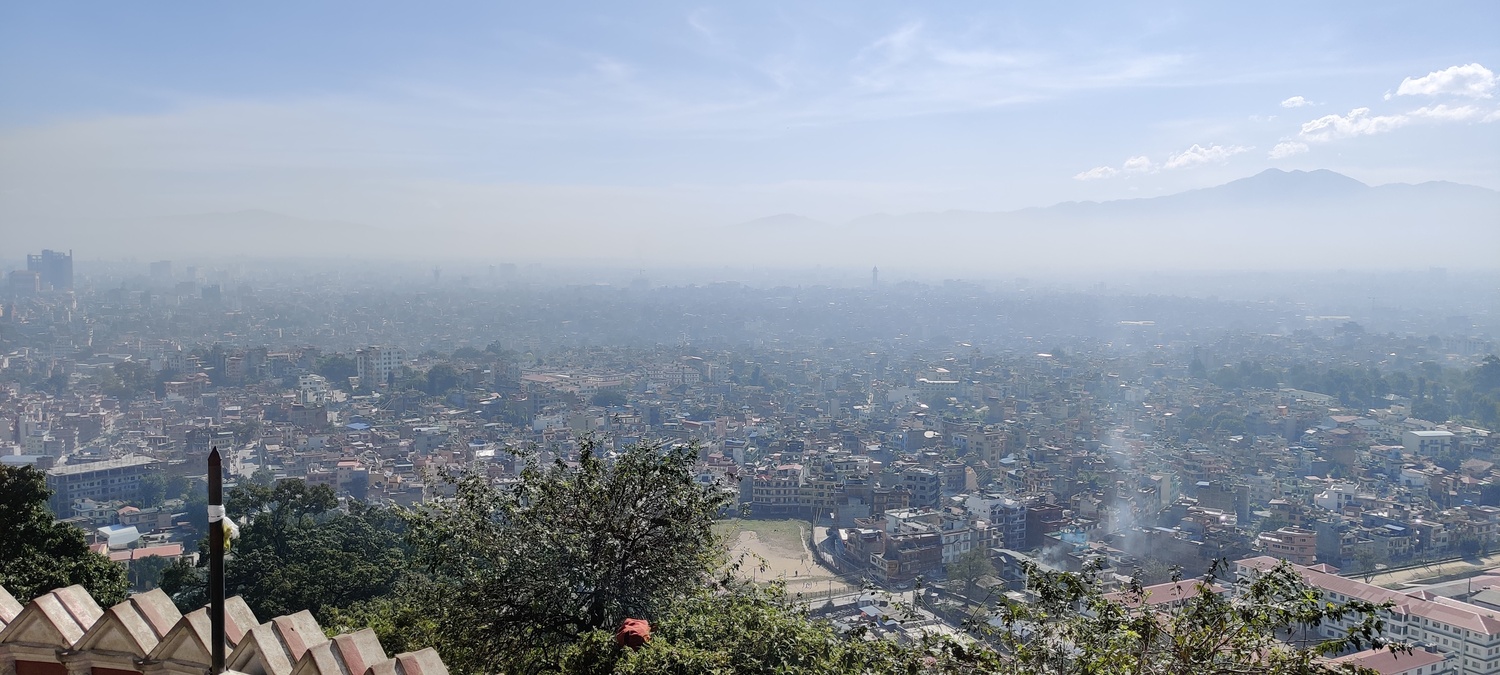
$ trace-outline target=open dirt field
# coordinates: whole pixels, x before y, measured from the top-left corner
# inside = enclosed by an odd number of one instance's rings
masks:
[[[809,528],[807,523],[794,520],[758,520],[737,519],[718,523],[716,528],[729,550],[730,563],[743,559],[741,570],[743,576],[759,581],[785,580],[789,594],[800,594],[810,600],[851,591],[855,588],[835,578],[831,572],[816,563],[805,542]]]

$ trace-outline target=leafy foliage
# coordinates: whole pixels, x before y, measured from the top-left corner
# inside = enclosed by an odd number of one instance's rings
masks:
[[[351,501],[343,510],[328,486],[311,486],[300,480],[285,480],[272,487],[250,482],[235,487],[226,494],[226,514],[241,524],[241,536],[232,547],[225,567],[226,592],[241,595],[258,616],[276,616],[308,609],[321,621],[331,616],[331,611],[389,595],[405,570],[401,522],[391,511]],[[202,568],[180,562],[164,571],[161,585],[182,608],[200,606],[205,599],[207,558],[201,557]]]
[[[626,405],[628,401],[626,394],[618,388],[607,388],[598,390],[590,399],[590,404],[594,406],[605,407],[617,407]]]
[[[439,363],[428,370],[425,376],[423,391],[429,395],[440,396],[458,387],[461,381],[460,375],[455,367],[447,363]]]
[[[349,378],[359,375],[356,360],[342,354],[335,354],[320,358],[317,364],[317,373],[326,379],[331,386],[344,390],[348,390]],[[375,383],[361,383],[362,387],[372,387]]]
[[[125,569],[104,556],[89,550],[83,531],[69,524],[56,522],[46,503],[53,491],[47,487],[44,474],[31,467],[0,466],[0,584],[22,602],[57,588],[78,584],[83,585],[100,605],[108,607],[125,599],[127,591]]]
[[[606,630],[586,634],[557,661],[557,671],[584,674],[626,673],[638,675],[659,674],[801,673],[814,674],[873,673],[945,673],[992,672],[1002,665],[995,653],[980,649],[965,649],[951,642],[931,638],[909,647],[885,639],[863,640],[864,631],[841,635],[830,622],[812,619],[788,598],[779,584],[761,588],[726,576],[712,589],[696,594],[673,609],[660,623],[654,625],[652,639],[644,649],[629,651],[616,648]]]
[[[1012,659],[1006,669],[1020,673],[1193,673],[1214,674],[1257,673],[1268,675],[1335,672],[1319,659],[1347,651],[1381,646],[1407,653],[1410,648],[1384,639],[1381,611],[1389,606],[1357,600],[1334,604],[1318,589],[1307,586],[1293,566],[1285,562],[1250,578],[1237,580],[1234,595],[1211,592],[1219,564],[1198,582],[1181,582],[1194,588],[1197,594],[1177,608],[1146,603],[1145,589],[1137,583],[1126,590],[1124,601],[1108,598],[1098,590],[1097,566],[1075,574],[1028,569],[1029,587],[1037,599],[1033,604],[1006,604],[999,613],[994,640]],[[1319,625],[1346,625],[1343,636],[1328,639],[1308,638]]]
[[[696,450],[645,445],[629,448],[608,463],[591,440],[584,441],[577,468],[558,462],[549,467],[529,465],[512,491],[499,490],[478,474],[458,479],[454,500],[429,504],[407,515],[418,564],[436,580],[446,659],[453,659],[460,670],[515,672],[534,669],[555,657],[556,652],[590,630],[612,628],[628,617],[658,618],[668,607],[700,587],[708,570],[714,569],[719,555],[711,523],[728,498],[717,487],[697,484],[691,469]]]
[[[160,556],[151,555],[131,562],[127,571],[127,575],[132,591],[139,592],[148,591],[157,587],[162,574],[171,564],[169,560]]]
[[[345,608],[327,608],[323,626],[332,634],[346,633],[365,628],[374,630],[381,644],[391,653],[410,652],[437,645],[443,645],[445,659],[451,661],[438,618],[441,614],[434,587],[427,579],[419,576],[410,576],[396,586],[391,594],[367,600],[358,601]]]
[[[166,478],[158,471],[153,471],[140,478],[136,503],[142,508],[151,508],[161,506],[166,497]]]
[[[990,560],[986,549],[977,547],[960,555],[947,569],[947,573],[950,578],[965,583],[965,593],[972,593],[978,581],[983,577],[995,574],[995,569]]]

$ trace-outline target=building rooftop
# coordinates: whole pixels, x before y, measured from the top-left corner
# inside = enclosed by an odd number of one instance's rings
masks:
[[[91,472],[95,471],[140,466],[156,463],[159,460],[140,455],[127,455],[119,458],[80,464],[70,464],[53,467],[46,472],[50,475],[60,476]]]

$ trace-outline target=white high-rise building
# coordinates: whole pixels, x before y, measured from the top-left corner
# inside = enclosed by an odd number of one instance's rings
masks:
[[[362,388],[382,389],[387,387],[391,376],[405,363],[405,350],[376,346],[371,346],[356,351],[356,365]]]

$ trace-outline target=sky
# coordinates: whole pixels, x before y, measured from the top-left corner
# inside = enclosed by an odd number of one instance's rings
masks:
[[[693,3],[310,2],[240,3],[17,2],[0,5],[0,232],[60,220],[138,218],[254,210],[403,231],[588,232],[625,228],[724,226],[786,212],[837,224],[863,215],[960,209],[1001,211],[1070,201],[1147,197],[1214,185],[1269,169],[1331,169],[1372,184],[1445,180],[1500,189],[1500,3],[994,3],[777,2]]]

